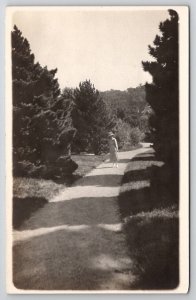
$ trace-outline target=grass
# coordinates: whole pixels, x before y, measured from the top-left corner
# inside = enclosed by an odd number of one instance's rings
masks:
[[[122,181],[122,185],[119,197],[119,204],[121,216],[123,221],[130,257],[133,262],[133,268],[136,279],[132,289],[173,289],[177,287],[179,279],[178,260],[179,256],[178,249],[178,232],[179,228],[178,211],[178,197],[174,196],[170,187],[170,174],[166,166],[161,162],[156,160],[151,149],[149,152],[134,158],[127,167]]]
[[[142,146],[140,143],[136,145],[129,145],[131,144],[124,145],[121,149],[120,147],[119,152],[128,151],[134,150],[137,149],[142,148]]]
[[[114,169],[102,168],[97,173],[83,179],[74,185],[74,187],[69,189],[68,193],[63,192],[58,200],[62,201],[51,202],[31,216],[31,218],[20,227],[20,232],[14,232],[13,263],[13,277],[15,287],[19,289],[42,290],[112,290],[129,288],[129,275],[131,266],[131,262],[129,259],[119,218],[118,211],[116,191],[118,191],[122,176],[122,172]],[[129,155],[127,152],[118,164],[122,163],[124,169],[124,164],[130,160]],[[39,193],[37,196],[44,195]]]
[[[71,157],[78,165],[78,169],[73,173],[74,180],[78,178],[83,177],[86,173],[90,172],[93,168],[95,168],[108,158],[109,160],[109,154],[95,155],[90,155],[86,154],[82,155],[81,154],[79,155],[72,155]],[[127,148],[119,149],[119,152],[128,151],[134,150],[142,147],[140,144],[139,145],[133,146],[127,146]]]
[[[47,202],[65,188],[65,185],[56,183],[51,180],[38,179],[34,178],[16,177],[13,181],[13,216],[12,214],[13,220],[13,225],[14,229],[20,229],[20,228],[24,221],[30,217],[32,213],[44,206]]]
[[[38,198],[42,197],[48,199],[52,198],[53,197],[57,194],[63,189],[64,189],[67,184],[65,181],[65,184],[61,184],[57,183],[52,180],[39,179],[33,178],[20,177],[16,177],[15,179],[14,177],[13,188],[13,193],[15,197],[25,198],[28,197],[33,197]]]
[[[92,155],[85,154],[81,155],[72,155],[72,159],[78,164],[78,168],[72,175],[62,178],[58,178],[55,180],[49,180],[37,178],[18,177],[14,178],[13,191],[13,225],[15,229],[20,229],[23,222],[31,216],[31,214],[42,207],[66,187],[72,185],[75,181],[91,171],[94,167],[95,168],[108,158],[109,158],[109,154],[99,155]],[[132,147],[135,149],[138,147]]]
[[[13,225],[14,229],[20,230],[22,224],[26,220],[37,210],[41,208],[64,189],[66,186],[70,186],[74,181],[82,177],[96,167],[106,159],[107,155],[102,156],[94,155],[73,155],[72,158],[78,165],[78,169],[71,175],[65,178],[60,178],[55,180],[49,180],[37,178],[18,177],[14,178],[13,183]]]
[[[82,155],[81,154],[79,155],[72,155],[71,157],[78,165],[78,166],[77,170],[76,170],[73,175],[75,177],[73,178],[82,177],[89,172],[94,168],[95,168],[99,165],[110,156],[106,155],[108,154],[100,155],[90,155],[86,154]]]

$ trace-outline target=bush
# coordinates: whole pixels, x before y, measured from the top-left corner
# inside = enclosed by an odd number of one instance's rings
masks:
[[[140,141],[144,138],[144,134],[141,132],[139,128],[131,128],[129,124],[119,119],[117,123],[116,130],[116,136],[118,141],[119,147],[119,149],[128,149],[129,147],[138,145]]]
[[[116,135],[118,142],[119,149],[122,149],[124,146],[129,144],[130,142],[130,137],[129,132],[130,134],[130,129],[131,129],[129,124],[125,122],[120,119],[119,119],[116,126]]]
[[[179,235],[178,198],[173,191],[173,182],[171,185],[171,173],[169,168],[161,161],[157,160],[154,155],[154,151],[150,150],[133,158],[128,165],[122,180],[122,184],[118,201],[122,221],[130,256],[132,261],[132,272],[131,276],[135,276],[136,280],[129,286],[133,290],[151,290],[173,289],[178,286],[179,280]]]
[[[60,156],[56,161],[45,164],[41,164],[37,165],[31,162],[27,161],[21,161],[17,163],[13,171],[14,175],[17,176],[36,177],[48,179],[54,179],[60,176],[60,177],[67,176],[71,174],[77,169],[78,165],[68,156]]]
[[[144,135],[145,134],[141,132],[139,128],[132,128],[130,131],[130,137],[131,145],[136,146],[142,139],[143,141]]]

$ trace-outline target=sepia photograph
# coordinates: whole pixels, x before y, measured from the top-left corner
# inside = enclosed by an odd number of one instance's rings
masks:
[[[7,241],[7,292],[15,294],[44,293],[187,293],[189,286],[189,199],[188,166],[189,157],[188,138],[189,85],[188,62],[188,6],[136,6],[38,7],[19,7],[7,7],[6,16],[6,203]]]

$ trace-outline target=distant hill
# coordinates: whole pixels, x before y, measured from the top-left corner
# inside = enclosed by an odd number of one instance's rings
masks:
[[[146,114],[148,115],[151,110],[149,109],[149,105],[146,101],[146,95],[145,86],[141,85],[135,88],[128,88],[128,89],[124,91],[116,90],[112,90],[101,92],[99,93],[106,104],[111,114],[115,115],[118,119],[119,118],[128,123],[133,127],[141,127],[141,118],[143,119]]]

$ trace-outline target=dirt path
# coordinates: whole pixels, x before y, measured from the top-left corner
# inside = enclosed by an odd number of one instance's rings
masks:
[[[125,237],[121,228],[121,224],[117,202],[121,180],[127,164],[131,158],[140,153],[147,151],[147,147],[131,151],[119,153],[119,168],[111,168],[109,163],[105,162],[92,171],[83,178],[79,180],[71,188],[66,188],[41,209],[32,215],[30,219],[23,224],[22,230],[18,231],[14,231],[13,237],[14,241],[13,260],[14,258],[14,282],[16,287],[22,289],[36,290],[40,289],[49,290],[124,290],[129,289],[131,281],[134,281],[134,277],[131,272],[132,264],[127,252]]]

